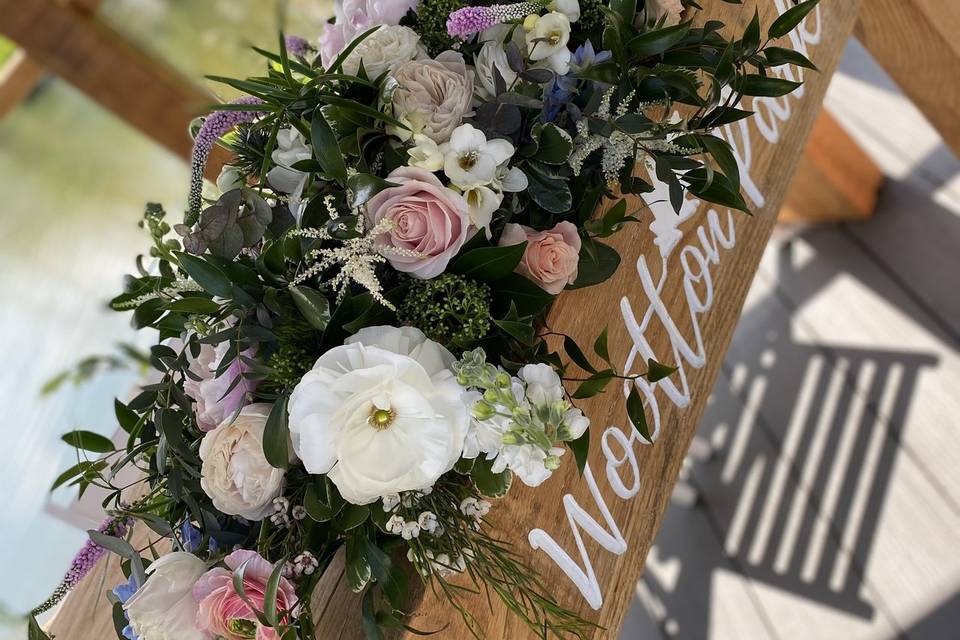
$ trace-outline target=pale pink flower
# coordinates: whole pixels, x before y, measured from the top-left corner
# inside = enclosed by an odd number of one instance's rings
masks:
[[[247,403],[247,395],[255,390],[259,382],[241,377],[251,369],[238,358],[234,359],[226,370],[218,377],[216,372],[231,346],[228,342],[215,346],[203,344],[197,358],[190,363],[190,371],[201,379],[199,380],[187,377],[184,383],[184,392],[194,400],[198,426],[203,431],[210,431],[226,420],[236,415]],[[248,350],[241,355],[244,357],[253,357],[254,351]],[[231,389],[234,380],[239,377],[240,381]]]
[[[225,558],[226,569],[218,567],[206,572],[193,586],[193,596],[199,605],[197,624],[198,628],[214,637],[230,640],[243,640],[251,637],[257,640],[280,640],[277,631],[260,624],[255,613],[233,587],[233,572],[245,563],[243,584],[246,597],[258,610],[264,610],[264,592],[275,566],[254,551],[237,550]],[[299,607],[293,583],[281,577],[277,594],[277,610],[286,613],[286,622],[297,615]]]
[[[514,245],[526,241],[527,245],[523,256],[515,271],[527,277],[547,292],[556,295],[568,284],[572,284],[577,279],[579,256],[581,242],[576,226],[569,222],[564,221],[545,231],[538,231],[519,224],[506,224],[499,242],[500,246]]]
[[[369,200],[367,207],[367,216],[372,228],[385,220],[390,220],[391,228],[381,234],[377,240],[390,264],[396,269],[417,278],[428,279],[440,275],[468,238],[470,227],[467,203],[460,194],[444,186],[432,172],[413,167],[401,167],[391,173],[386,179],[400,186],[385,189]]]

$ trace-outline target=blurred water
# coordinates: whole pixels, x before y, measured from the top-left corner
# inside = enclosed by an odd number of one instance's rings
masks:
[[[0,481],[5,502],[0,512],[0,565],[5,579],[0,584],[0,639],[22,638],[22,630],[13,630],[5,612],[22,613],[44,599],[55,586],[73,555],[86,538],[74,508],[74,526],[53,513],[73,506],[75,490],[63,488],[50,497],[47,490],[59,473],[76,462],[73,451],[59,440],[61,434],[79,426],[109,435],[115,430],[111,399],[127,392],[137,380],[134,372],[114,372],[80,388],[67,388],[46,399],[38,395],[43,382],[86,355],[112,352],[115,342],[150,341],[150,336],[134,334],[126,315],[109,312],[104,303],[120,289],[122,274],[132,268],[135,255],[147,247],[147,235],[136,226],[146,201],[163,202],[172,218],[181,216],[188,175],[186,165],[58,79],[50,78],[0,123],[0,355],[0,399],[5,420],[0,425]],[[270,49],[276,48],[277,3],[258,0],[215,0],[200,3],[183,0],[105,0],[98,17],[199,82],[202,73],[242,76],[261,72],[263,60],[248,50],[250,41]],[[287,32],[311,37],[330,12],[328,0],[287,2]]]

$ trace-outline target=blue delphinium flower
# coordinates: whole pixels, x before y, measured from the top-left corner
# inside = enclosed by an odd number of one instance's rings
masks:
[[[185,520],[181,526],[181,537],[184,549],[189,552],[193,553],[198,550],[202,541],[202,534],[189,520]],[[208,549],[211,553],[215,553],[218,549],[218,545],[214,539],[210,538],[208,545]]]
[[[551,123],[557,116],[564,106],[570,102],[576,93],[578,79],[576,75],[581,73],[593,65],[605,62],[612,58],[612,53],[608,51],[596,52],[591,42],[587,40],[584,44],[580,45],[571,56],[570,65],[570,70],[565,76],[556,76],[547,86],[544,92],[544,120]]]
[[[116,586],[112,591],[121,604],[125,604],[137,592],[138,588],[135,578],[132,574],[127,582]],[[139,640],[138,636],[134,633],[132,626],[128,625],[122,631],[123,637],[129,640]],[[129,621],[129,617],[125,611],[124,614],[125,618]]]

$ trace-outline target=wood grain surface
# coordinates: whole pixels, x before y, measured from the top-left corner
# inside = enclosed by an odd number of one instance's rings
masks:
[[[955,0],[864,0],[855,35],[934,126],[955,153],[960,154],[960,89],[957,82],[957,70],[960,63],[960,3]]]
[[[608,478],[619,476],[626,485],[634,483],[628,465],[608,470],[600,440],[608,424],[628,437],[631,433],[620,391],[612,385],[605,394],[581,403],[593,423],[590,462],[599,492],[628,549],[621,555],[608,552],[587,535],[582,534],[603,601],[598,611],[591,608],[569,578],[543,552],[532,549],[527,539],[531,529],[543,528],[580,568],[584,566],[564,509],[565,493],[609,531],[589,490],[569,457],[559,472],[536,491],[517,484],[491,515],[491,522],[542,575],[544,589],[600,626],[592,638],[616,638],[649,549],[657,532],[686,451],[708,399],[752,279],[834,69],[857,14],[858,0],[825,0],[803,27],[808,54],[822,71],[806,75],[804,88],[782,99],[746,100],[758,114],[749,124],[729,126],[725,131],[744,159],[744,183],[754,214],[731,213],[737,242],[731,249],[718,249],[718,261],[688,286],[701,301],[712,283],[713,306],[701,313],[692,313],[684,286],[682,261],[693,275],[699,273],[691,254],[704,253],[697,230],[704,234],[709,207],[702,206],[676,227],[675,248],[660,260],[670,230],[660,232],[660,246],[648,227],[652,214],[644,213],[644,224],[631,226],[612,241],[623,257],[621,269],[603,286],[563,294],[550,315],[551,328],[575,336],[581,344],[590,344],[605,326],[609,329],[610,355],[621,369],[634,344],[621,317],[622,304],[628,304],[639,321],[651,304],[640,283],[635,265],[644,258],[656,283],[666,268],[660,298],[683,339],[705,355],[699,369],[675,354],[663,324],[654,317],[644,334],[659,361],[683,366],[690,403],[681,409],[663,393],[662,383],[653,390],[657,408],[648,406],[647,417],[652,426],[658,413],[662,431],[655,445],[630,444],[638,464],[639,493],[623,500],[612,491]],[[114,573],[103,580],[96,571],[68,598],[49,629],[61,640],[102,640],[114,636],[102,590],[119,582],[115,567],[107,567]],[[344,585],[342,561],[336,560],[314,596],[314,610],[318,617],[318,639],[361,638],[357,600]],[[443,629],[436,638],[466,638],[470,636],[448,604],[423,591],[413,594],[411,624],[423,629]],[[478,597],[473,608],[489,638],[515,640],[537,636],[495,603],[491,609],[484,597]],[[740,31],[752,14],[752,2],[744,8],[714,0],[701,0],[707,17],[722,19]],[[789,5],[785,0],[761,0],[759,9],[765,25]],[[660,209],[655,225],[677,225]],[[702,337],[702,351],[696,348],[695,322]],[[0,0],[0,10],[11,11],[12,1]],[[610,447],[616,456],[626,455],[614,441]],[[717,212],[726,232],[727,210]],[[642,358],[631,371],[643,371]]]

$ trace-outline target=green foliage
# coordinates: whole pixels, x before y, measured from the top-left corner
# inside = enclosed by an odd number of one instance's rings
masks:
[[[465,348],[477,342],[487,335],[491,324],[490,301],[490,287],[483,283],[452,273],[447,273],[432,279],[411,281],[408,291],[398,309],[398,317],[402,323],[417,327],[432,339],[445,345]]]
[[[443,51],[452,48],[456,41],[447,32],[446,22],[450,14],[468,4],[460,0],[421,0],[417,8],[414,28],[420,36],[421,42],[427,49],[431,57],[434,57]]]

